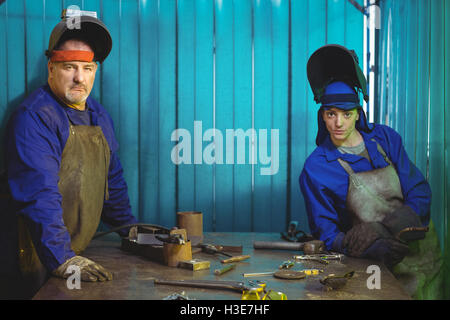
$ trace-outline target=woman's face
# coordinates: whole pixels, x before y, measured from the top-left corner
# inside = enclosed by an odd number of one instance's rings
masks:
[[[352,145],[352,141],[357,131],[355,128],[356,121],[358,121],[359,117],[358,107],[351,110],[343,110],[334,107],[329,109],[322,112],[322,116],[333,143],[338,146],[345,145]]]

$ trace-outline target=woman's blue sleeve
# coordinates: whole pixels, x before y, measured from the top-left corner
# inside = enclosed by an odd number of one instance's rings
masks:
[[[316,174],[322,171],[316,169],[310,168],[307,161],[300,177],[300,186],[304,199],[311,233],[316,238],[324,242],[328,250],[338,250],[334,246],[339,234],[341,233],[338,227],[338,216],[332,199],[327,194],[326,189],[320,182],[318,175]]]

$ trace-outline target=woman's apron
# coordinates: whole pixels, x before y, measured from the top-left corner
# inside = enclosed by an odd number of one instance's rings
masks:
[[[364,222],[381,222],[386,215],[393,212],[403,205],[403,197],[400,182],[395,168],[381,146],[377,142],[377,149],[389,165],[386,167],[363,172],[355,173],[347,162],[339,158],[339,163],[349,175],[349,184],[346,205],[351,217],[352,225]],[[430,220],[429,230],[423,240],[412,241],[408,244],[410,252],[392,271],[396,277],[402,284],[407,292],[415,299],[441,299],[443,294],[443,273],[441,253],[438,238],[433,224]]]
[[[87,247],[98,227],[100,221],[104,200],[108,198],[108,176],[110,157],[110,150],[100,126],[70,125],[69,136],[62,154],[58,186],[62,199],[63,220],[71,239],[71,249],[78,255]],[[48,277],[48,272],[38,257],[24,218],[19,216],[18,226],[19,244],[19,263],[26,290],[29,296],[34,295],[38,289],[42,286]]]

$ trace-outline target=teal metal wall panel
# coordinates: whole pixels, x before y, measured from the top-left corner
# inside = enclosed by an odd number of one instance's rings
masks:
[[[252,42],[253,30],[252,1],[234,1],[234,30],[239,30],[234,35],[234,106],[235,110],[234,115],[234,128],[239,128],[245,131],[252,127]],[[233,198],[234,208],[237,208],[233,214],[233,229],[237,231],[243,231],[252,230],[253,217],[252,204],[252,165],[236,165],[233,172],[234,188]],[[245,163],[250,163],[251,155],[251,137],[248,137],[243,151],[245,154]],[[233,155],[234,163],[238,163],[233,147]]]
[[[272,44],[273,32],[272,9],[270,1],[256,1],[254,9],[254,127],[257,134],[254,147],[255,153],[254,180],[254,191],[253,196],[255,220],[253,226],[255,231],[268,231],[271,226],[272,196],[271,198],[272,185],[271,176],[260,174],[263,167],[261,163],[261,145],[263,142],[261,133],[261,129],[271,129],[272,123],[273,87],[272,88],[273,70],[273,55]],[[267,135],[265,140],[268,147],[270,144],[270,137]]]
[[[408,114],[409,121],[405,121],[404,127],[403,140],[405,149],[412,161],[415,161],[415,150],[416,132],[417,110],[416,106],[417,102],[417,76],[408,76],[411,75],[417,75],[418,71],[417,58],[418,60],[418,42],[416,41],[419,27],[418,20],[418,1],[411,1],[410,5],[406,9],[406,16],[407,22],[404,24],[408,27],[405,31],[406,41],[405,63],[404,77],[406,77],[405,96],[405,103],[404,114]]]
[[[341,18],[345,15],[348,8],[346,4],[348,0],[327,0],[327,32],[326,36],[329,43],[345,43],[346,33],[346,25],[345,20]]]
[[[183,150],[192,152],[188,158],[189,164],[183,164],[178,166],[178,183],[177,187],[178,201],[178,208],[182,211],[187,211],[192,210],[195,206],[195,171],[194,158],[195,156],[194,143],[197,137],[194,131],[195,111],[195,39],[195,2],[190,0],[178,0],[177,5],[177,80],[177,127],[187,130],[190,134],[191,149]]]
[[[139,50],[138,54],[139,60],[139,130],[138,134],[139,142],[139,193],[147,195],[139,201],[139,219],[147,218],[153,221],[157,219],[159,210],[159,204],[158,187],[159,177],[158,173],[160,168],[159,155],[159,146],[160,130],[159,125],[160,111],[158,107],[159,97],[158,60],[158,48],[156,45],[158,42],[158,0],[143,2],[139,4],[139,13],[140,19],[138,35],[139,35]],[[141,76],[144,69],[147,76]]]
[[[195,67],[195,111],[194,116],[196,121],[202,121],[203,135],[206,131],[214,128],[214,111],[213,107],[214,97],[213,93],[214,85],[214,62],[212,53],[214,49],[214,2],[206,0],[195,0]],[[195,183],[194,187],[195,197],[195,204],[193,210],[203,211],[203,222],[206,229],[213,230],[214,194],[213,165],[195,165]],[[201,157],[203,163],[203,148],[200,148],[198,157]],[[206,141],[201,144],[208,145],[212,142],[212,138],[211,141]]]
[[[119,153],[121,161],[126,164],[127,170],[124,171],[124,176],[127,182],[129,188],[132,192],[129,193],[131,206],[137,211],[139,207],[139,127],[139,57],[139,22],[138,7],[139,3],[136,1],[120,1],[120,40],[117,44],[120,54],[121,63],[119,69],[120,78],[118,79],[120,88],[119,103],[119,118],[115,125],[119,127],[118,137],[119,141],[122,141]]]
[[[168,1],[158,1],[158,42],[155,44],[158,49],[158,65],[156,66],[159,79],[158,86],[158,99],[157,103],[153,103],[159,111],[159,130],[158,146],[155,151],[158,155],[158,180],[153,182],[149,181],[146,183],[154,183],[154,192],[158,193],[159,201],[157,212],[145,211],[141,213],[144,221],[155,221],[160,224],[169,226],[174,225],[175,221],[174,212],[176,212],[176,180],[176,166],[170,161],[173,144],[169,142],[169,138],[177,126],[176,121],[176,103],[177,99],[176,90],[176,73],[177,69],[176,65],[177,27],[177,9],[175,0]],[[148,215],[154,215],[156,219],[152,220]],[[144,199],[147,194],[140,193]]]
[[[289,83],[288,70],[289,66],[288,62],[289,48],[289,1],[282,0],[274,3],[272,11],[272,39],[273,61],[273,80],[272,89],[273,93],[272,114],[272,122],[270,128],[276,128],[276,132],[269,132],[271,139],[271,145],[268,145],[267,155],[270,151],[271,161],[270,167],[272,173],[277,173],[271,176],[271,218],[269,231],[276,229],[283,230],[288,222],[286,214],[281,215],[280,212],[287,212],[287,192],[288,186],[287,182],[288,172],[288,120],[289,114],[288,95]]]
[[[0,137],[4,137],[4,132],[6,124],[9,114],[8,109],[10,109],[10,106],[8,102],[8,84],[7,75],[9,71],[7,57],[8,59],[7,50],[0,50],[0,68],[1,72],[0,77]],[[0,46],[6,48],[8,44],[7,39],[7,9],[5,4],[0,5],[0,30],[4,30],[0,32]],[[0,168],[4,167],[3,151],[1,147],[0,158]]]
[[[450,205],[450,201],[449,197],[450,191],[450,146],[449,148],[450,140],[450,131],[447,126],[445,131],[444,140],[444,177],[445,181],[444,188],[444,212],[441,221],[443,225],[444,233],[444,246],[446,269],[447,276],[450,269],[449,264],[450,258],[449,253],[450,243],[449,232],[450,227],[449,223]],[[443,62],[445,78],[444,85],[444,109],[443,116],[445,125],[450,122],[450,81],[449,77],[450,73],[450,41],[447,40],[450,36],[450,0],[444,0],[444,10],[445,14],[444,19],[444,39],[446,39],[444,45],[444,58]],[[450,296],[450,282],[449,277],[446,277],[445,294],[448,299]]]
[[[307,134],[306,119],[305,109],[311,96],[309,94],[310,90],[306,75],[306,64],[309,57],[308,41],[309,28],[307,27],[308,19],[308,1],[293,1],[291,4],[291,17],[290,21],[291,27],[291,82],[290,125],[289,139],[290,155],[289,190],[290,197],[288,207],[288,211],[290,220],[298,221],[301,226],[308,226],[308,221],[304,209],[303,197],[299,187],[299,174],[303,168],[304,162],[308,156],[307,151],[307,141],[314,138]]]
[[[429,1],[419,1],[419,24],[420,26],[417,40],[419,44],[418,51],[418,68],[419,68],[417,76],[418,80],[417,87],[417,106],[416,139],[416,148],[415,157],[417,167],[427,176],[427,169],[428,129],[428,124],[429,88],[429,64],[430,32]]]
[[[379,85],[382,96],[378,121],[390,125],[402,135],[405,147],[411,159],[427,178],[432,190],[431,218],[436,228],[444,257],[446,298],[450,297],[450,277],[448,276],[450,268],[448,215],[450,210],[449,203],[449,168],[450,130],[448,124],[450,109],[449,95],[450,81],[449,64],[450,40],[449,42],[450,0],[416,0],[405,3],[398,1],[381,1],[382,28],[380,39],[381,48],[379,59]]]
[[[236,31],[233,26],[233,3],[230,1],[216,1],[215,4],[215,104],[215,128],[219,131],[215,133],[219,137],[225,138],[227,129],[234,128],[234,71],[234,46],[233,37]],[[226,164],[226,157],[230,149],[217,147],[216,154],[218,162],[215,165],[215,222],[217,231],[233,230],[234,207],[233,194],[234,183],[233,178],[233,166]],[[226,155],[222,151],[226,150]]]
[[[318,107],[314,102],[306,76],[306,64],[310,54],[325,43],[339,43],[356,50],[362,62],[363,42],[363,15],[346,0],[80,0],[6,0],[0,7],[0,42],[7,49],[0,51],[0,117],[2,134],[10,112],[28,94],[47,80],[47,63],[43,54],[52,28],[58,21],[62,9],[70,5],[78,5],[81,9],[95,11],[108,27],[113,39],[113,48],[107,60],[99,67],[92,95],[103,104],[112,116],[120,146],[119,153],[128,185],[133,212],[141,221],[174,226],[176,211],[187,210],[203,211],[204,231],[283,231],[290,220],[297,220],[306,232],[309,228],[298,180],[305,159],[315,147]],[[176,165],[173,158],[175,146],[182,142],[189,140],[189,146],[177,155],[191,162]],[[178,130],[179,140],[171,139],[177,129],[185,129],[186,137]],[[237,129],[244,133],[244,142],[240,144]],[[277,174],[264,175],[265,169]]]
[[[428,139],[429,141],[429,179],[433,186],[433,197],[432,210],[434,219],[441,219],[444,212],[444,168],[445,170],[444,161],[444,152],[445,148],[442,148],[442,143],[445,136],[445,124],[443,115],[444,111],[444,90],[443,86],[445,79],[443,64],[444,58],[444,18],[443,1],[431,1],[430,14],[432,18],[431,29],[431,35],[430,58],[430,84],[429,121],[430,131]],[[439,223],[436,228],[443,247],[444,233],[443,224]]]

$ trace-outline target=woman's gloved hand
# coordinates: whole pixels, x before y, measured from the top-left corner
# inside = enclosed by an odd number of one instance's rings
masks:
[[[67,268],[72,265],[80,268],[81,276],[81,281],[91,281],[89,282],[112,280],[112,273],[108,271],[100,265],[91,260],[81,256],[74,256],[62,264],[56,269],[51,273],[55,276],[63,278],[68,278],[73,272],[67,272]]]
[[[381,238],[393,238],[389,232],[381,223],[375,222],[367,222],[355,225],[346,233],[342,241],[342,246],[350,256],[358,257],[362,257],[363,253],[377,240]]]
[[[394,239],[378,239],[368,248],[365,251],[362,255],[363,258],[373,259],[379,261],[383,262],[386,267],[390,269],[395,265],[402,261],[405,256],[409,253],[409,247],[403,243]]]
[[[378,222],[369,222],[356,225],[346,233],[342,241],[342,245],[347,254],[354,257],[366,258],[381,261],[389,268],[401,261],[409,252],[408,246],[394,238],[385,226]]]
[[[426,230],[419,230],[407,232],[400,232],[408,228],[421,228],[423,227],[419,217],[409,205],[404,205],[392,213],[385,216],[381,223],[397,238],[401,233],[401,240],[406,241],[410,241],[424,239]]]

